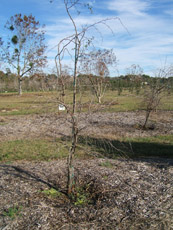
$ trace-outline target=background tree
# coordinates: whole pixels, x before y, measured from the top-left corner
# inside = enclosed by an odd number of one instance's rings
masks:
[[[108,82],[105,77],[109,76],[109,71],[108,67],[116,64],[116,57],[112,50],[106,50],[108,49],[100,50],[101,49],[98,50],[89,52],[88,54],[84,54],[82,57],[81,63],[83,64],[83,69],[87,75],[89,79],[94,93],[97,99],[98,103],[101,103],[101,101],[105,93],[106,87],[107,89]]]
[[[127,74],[130,78],[131,76],[131,79],[137,78],[141,78],[142,72],[143,74],[143,70],[139,65],[133,64],[131,66],[126,69],[126,76]]]
[[[26,16],[27,15],[22,16],[21,14],[16,14],[10,18],[10,20],[6,22],[5,28],[10,32],[7,44],[4,43],[2,47],[2,53],[3,61],[8,63],[16,73],[18,78],[18,91],[20,96],[22,93],[22,77],[26,75],[27,73],[37,71],[41,67],[43,67],[46,63],[46,57],[44,54],[46,47],[44,44],[44,31],[42,26],[41,28],[39,21],[36,21],[32,15]]]
[[[164,80],[172,74],[172,68],[168,67],[169,68],[164,67],[166,68],[157,70],[156,77],[151,80],[149,86],[145,89],[144,96],[142,103],[142,106],[144,106],[144,109],[146,113],[143,128],[146,129],[149,118],[152,111],[156,110],[160,104],[162,99],[164,95],[163,93],[164,91],[167,87],[167,84],[168,82]]]
[[[142,80],[143,69],[138,65],[134,64],[131,65],[131,66],[126,69],[126,78],[128,78],[129,84],[130,88],[129,86],[129,91],[133,92],[133,91],[134,86],[136,90],[136,94],[139,94],[141,86]]]
[[[145,108],[146,113],[145,117],[145,121],[143,127],[145,129],[146,129],[150,114],[151,114],[151,112],[155,110],[159,106],[162,96],[161,96],[163,91],[165,87],[165,86],[160,84],[159,82],[155,82],[155,83],[150,84],[149,89],[148,87],[146,91],[145,89],[143,104]]]

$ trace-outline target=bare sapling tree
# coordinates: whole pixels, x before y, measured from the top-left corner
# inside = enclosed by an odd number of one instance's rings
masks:
[[[79,132],[78,121],[78,108],[81,107],[81,103],[78,107],[77,95],[77,91],[78,81],[77,77],[79,73],[78,68],[79,61],[81,57],[84,52],[85,47],[89,46],[93,38],[94,37],[88,38],[86,34],[91,29],[95,29],[98,31],[97,25],[102,24],[106,27],[108,20],[119,20],[121,24],[120,19],[116,17],[112,18],[107,18],[99,21],[90,25],[87,25],[79,28],[75,20],[74,14],[73,14],[76,9],[78,14],[80,13],[77,8],[81,9],[83,7],[87,7],[91,11],[92,9],[88,3],[83,3],[83,1],[77,0],[63,0],[66,12],[72,24],[74,33],[62,39],[58,44],[58,51],[55,60],[58,76],[63,79],[62,72],[62,61],[65,55],[69,55],[72,59],[74,64],[73,67],[73,93],[72,104],[71,108],[64,100],[59,101],[66,109],[71,118],[71,131],[72,129],[71,138],[71,146],[69,152],[67,163],[68,178],[67,185],[67,190],[69,197],[74,193],[75,189],[75,178],[74,161],[74,157],[77,145],[77,141]],[[106,64],[100,63],[100,67],[98,64],[98,68],[100,69],[100,74],[103,70],[103,76],[107,69]],[[62,81],[62,94],[65,95],[63,80]],[[107,26],[109,29],[111,27]],[[49,2],[53,2],[52,0]]]
[[[133,85],[135,85],[136,90],[136,94],[139,94],[141,86],[142,80],[143,69],[139,66],[141,65],[136,64],[132,64],[131,66],[126,69],[126,75],[127,75],[129,80],[130,80],[132,84],[132,88],[131,91],[133,91]]]
[[[22,93],[22,78],[28,73],[32,71],[32,73],[36,71],[41,67],[45,66],[46,62],[46,57],[44,54],[46,47],[44,43],[44,31],[42,26],[41,28],[39,21],[36,21],[35,17],[31,15],[27,16],[26,15],[16,14],[10,18],[10,20],[6,22],[5,28],[9,31],[9,35],[7,44],[4,43],[2,47],[2,53],[3,61],[7,63],[16,72],[18,79],[18,92],[20,96]]]
[[[111,50],[105,49],[101,50],[98,50],[92,51],[83,55],[81,61],[83,68],[83,69],[87,75],[91,84],[91,86],[99,104],[102,102],[102,98],[104,97],[106,89],[108,85],[108,83],[105,77],[108,77],[109,75],[109,71],[108,67],[111,66],[115,66],[116,64],[116,57],[111,48]]]
[[[69,196],[69,197],[74,193],[75,185],[74,169],[73,160],[76,149],[77,141],[78,130],[76,110],[77,104],[76,96],[77,92],[77,71],[79,58],[82,42],[85,36],[86,30],[87,29],[82,29],[82,31],[78,31],[75,21],[71,14],[70,10],[77,6],[78,4],[81,5],[80,1],[78,0],[73,0],[69,1],[67,0],[63,0],[66,12],[73,25],[74,33],[71,35],[62,39],[58,44],[58,49],[57,54],[55,57],[55,61],[57,72],[58,77],[60,78],[61,84],[61,92],[60,99],[59,103],[60,103],[65,106],[66,109],[68,113],[71,117],[72,131],[71,139],[72,138],[71,142],[71,146],[69,150],[69,153],[67,161],[67,192]],[[64,101],[65,91],[65,87],[63,75],[62,65],[62,61],[66,52],[67,53],[72,57],[74,63],[73,72],[73,91],[72,108],[68,107],[68,106]],[[70,53],[69,46],[72,45],[72,48],[74,52],[73,54]],[[52,2],[54,1],[49,1]]]
[[[126,69],[126,74],[130,76],[129,77],[133,78],[131,79],[138,78],[136,79],[141,78],[141,76],[143,72],[143,69],[139,66],[141,65],[136,64],[132,64],[131,66]]]
[[[144,109],[146,113],[145,116],[145,120],[144,122],[143,129],[146,129],[148,124],[149,118],[152,112],[156,110],[160,104],[162,99],[164,95],[164,91],[167,87],[167,82],[163,80],[169,76],[171,72],[169,71],[172,69],[164,67],[166,68],[162,69],[159,69],[156,74],[155,78],[153,78],[148,87],[145,89],[144,96],[142,103],[142,106],[144,106]]]

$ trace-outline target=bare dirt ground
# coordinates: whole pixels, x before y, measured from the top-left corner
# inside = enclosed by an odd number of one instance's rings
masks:
[[[83,205],[70,201],[64,193],[66,190],[66,160],[62,160],[47,162],[17,162],[10,164],[0,164],[0,230],[52,230],[56,229],[71,230],[96,230],[112,230],[169,230],[173,229],[173,160],[153,159],[132,160],[124,159],[111,160],[95,158],[97,159],[75,160],[76,175],[76,179],[78,186],[85,188],[85,194],[88,200],[87,204]],[[87,114],[82,114],[79,119],[79,125],[82,134],[98,136],[106,135],[108,136],[130,136],[134,137],[139,136],[143,137],[161,134],[173,134],[173,112],[162,112],[153,114],[150,121],[151,129],[147,130],[142,130],[138,128],[144,120],[144,112],[127,112],[125,113],[97,113],[91,116]],[[69,116],[55,115],[42,115],[10,117],[3,118],[3,125],[0,125],[0,141],[28,138],[47,137],[58,137],[70,134]],[[58,189],[61,193],[57,196],[51,196],[41,192],[51,187]],[[17,210],[10,218],[10,210]]]
[[[85,134],[89,135],[109,137],[122,137],[126,136],[133,137],[144,137],[149,136],[169,134],[173,134],[173,112],[160,111],[156,113],[152,114],[149,123],[150,130],[143,130],[138,127],[143,125],[145,118],[145,113],[140,111],[138,112],[129,112],[107,113],[82,114],[79,115],[79,129],[81,134]],[[49,115],[15,116],[3,118],[3,125],[0,125],[0,141],[9,140],[19,139],[24,138],[33,138],[46,136],[51,137],[59,137],[65,135],[70,135],[71,131],[70,126],[70,116],[65,114],[57,115],[59,114],[53,114]]]
[[[0,196],[0,229],[5,230],[22,230],[26,229],[35,230],[40,229],[44,230],[63,229],[78,229],[82,230],[87,229],[113,229],[122,230],[133,229],[137,230],[141,229],[160,230],[169,230],[173,229],[173,205],[172,201],[173,189],[173,183],[172,179],[173,173],[173,168],[170,163],[161,161],[154,162],[152,161],[142,161],[110,160],[113,167],[109,168],[102,166],[105,161],[104,159],[99,159],[95,160],[78,160],[74,163],[78,173],[78,183],[88,185],[88,192],[90,192],[91,203],[83,206],[77,205],[70,202],[64,194],[57,197],[51,197],[41,192],[50,186],[53,186],[61,190],[65,190],[66,180],[65,173],[66,167],[66,161],[62,160],[50,162],[44,162],[34,163],[28,162],[16,163],[12,165],[0,165],[0,187],[1,191]],[[12,207],[20,207],[19,214],[13,219],[7,215],[3,215]]]

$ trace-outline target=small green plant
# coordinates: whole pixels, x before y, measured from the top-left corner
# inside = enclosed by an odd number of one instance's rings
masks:
[[[91,198],[90,200],[91,195],[88,190],[89,189],[89,185],[87,184],[88,185],[81,187],[83,186],[77,187],[75,189],[75,195],[74,193],[72,197],[71,198],[73,202],[74,200],[74,205],[79,206],[83,206],[91,203]]]
[[[6,216],[11,217],[9,218],[13,219],[17,216],[19,216],[22,209],[22,206],[17,207],[19,206],[14,206],[12,207],[11,207],[7,210],[3,212],[3,215]]]
[[[104,174],[103,179],[107,180],[109,178],[107,177],[109,176],[105,175]]]
[[[76,202],[73,204],[78,205],[84,205],[88,203],[87,195],[86,194],[82,194],[78,193],[77,195]]]
[[[53,188],[49,189],[47,189],[42,191],[42,193],[43,193],[48,196],[53,197],[60,197],[62,194],[60,192]]]
[[[113,166],[113,165],[110,161],[107,161],[100,163],[99,166],[110,168],[114,167]]]

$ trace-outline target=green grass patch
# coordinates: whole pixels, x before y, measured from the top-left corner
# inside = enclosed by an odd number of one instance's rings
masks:
[[[7,163],[11,163],[14,161],[18,160],[37,161],[49,161],[57,159],[60,159],[68,156],[68,154],[71,144],[70,140],[64,140],[58,139],[54,140],[40,139],[35,139],[33,140],[23,140],[5,141],[0,143],[0,161]],[[88,147],[84,145],[78,145],[76,149],[75,159],[76,158],[78,158],[85,159],[89,157],[86,153],[86,148],[88,151]]]
[[[37,114],[41,114],[53,112],[56,112],[58,107],[57,98],[57,92],[45,92],[37,93],[33,92],[31,93],[23,93],[23,95],[19,96],[16,94],[0,94],[0,114],[1,116],[14,115],[20,115]]]
[[[68,150],[65,146],[61,141],[57,141],[43,140],[38,139],[34,140],[21,140],[9,141],[1,142],[0,149],[0,161],[7,162],[9,162],[17,160],[33,160],[37,161],[38,160],[47,161],[49,160],[62,158],[67,156],[68,152]]]
[[[105,111],[113,112],[124,111],[134,111],[138,109],[139,109],[142,98],[141,96],[138,96],[134,94],[128,93],[130,92],[124,91],[121,95],[117,95],[117,91],[109,91],[105,93],[104,101],[108,101],[107,100],[111,103],[111,101],[116,102],[115,105],[113,102],[113,105],[107,108],[105,108]]]
[[[173,135],[167,135],[163,136],[159,136],[140,138],[124,138],[120,140],[113,140],[93,138],[88,138],[87,142],[81,136],[79,139],[79,144],[77,147],[75,157],[78,158],[87,159],[90,157],[86,152],[94,153],[98,156],[105,156],[114,159],[121,157],[158,157],[173,158]],[[40,139],[33,140],[21,140],[9,141],[1,142],[0,149],[0,161],[5,163],[12,162],[17,160],[40,161],[50,161],[55,159],[59,159],[67,157],[70,146],[70,141],[64,141],[57,139],[56,141]],[[107,161],[100,165],[101,166],[111,168],[112,164],[108,161]]]
[[[168,94],[164,94],[164,95],[161,101],[160,109],[165,110],[167,110],[172,111],[173,109],[173,93],[169,95]]]
[[[15,115],[39,114],[41,114],[54,112],[58,112],[58,100],[59,92],[33,92],[23,93],[22,97],[12,93],[8,93],[4,94],[0,93],[0,116]],[[103,98],[103,104],[106,104],[103,111],[107,112],[128,111],[132,111],[136,110],[141,109],[141,103],[143,99],[142,91],[138,96],[134,93],[130,93],[125,89],[121,95],[117,95],[117,91],[106,91],[105,95]],[[89,108],[94,110],[95,108],[99,109],[97,101],[94,95],[89,91],[85,91],[81,93],[83,94],[77,93],[77,101],[80,101],[82,106],[81,105],[82,111],[86,112]],[[162,102],[159,109],[168,110],[173,110],[173,94],[169,95],[165,93],[161,101]],[[71,105],[72,103],[72,91],[66,91],[66,95],[64,99],[66,104]],[[106,107],[106,105],[112,103],[112,105]],[[92,101],[92,106],[90,105]]]

